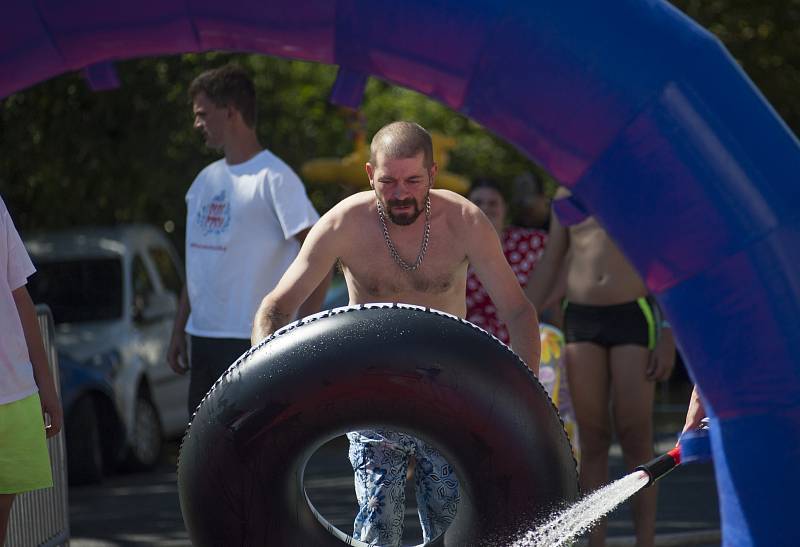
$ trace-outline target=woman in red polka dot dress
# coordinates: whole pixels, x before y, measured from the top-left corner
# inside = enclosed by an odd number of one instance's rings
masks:
[[[482,179],[474,182],[468,198],[479,207],[494,225],[500,238],[504,253],[521,286],[525,288],[531,274],[543,253],[548,234],[542,230],[506,225],[507,203],[495,181]],[[542,359],[539,370],[539,380],[548,392],[557,408],[572,446],[576,461],[580,462],[578,431],[563,359],[563,336],[560,330],[551,325],[540,322],[542,351]],[[499,320],[492,302],[471,267],[468,272],[466,295],[467,319],[492,334],[505,343],[509,344],[509,336],[506,326]],[[549,316],[551,323],[560,325],[560,307],[557,297],[546,305],[546,309],[537,310],[541,318]]]
[[[479,179],[473,183],[469,196],[470,200],[480,208],[493,224],[500,238],[504,253],[521,286],[526,287],[529,276],[542,254],[547,238],[547,233],[541,230],[506,225],[507,204],[499,187],[493,180]],[[506,327],[498,318],[495,307],[471,266],[468,273],[466,293],[467,319],[492,334],[505,343],[509,344],[509,335]]]

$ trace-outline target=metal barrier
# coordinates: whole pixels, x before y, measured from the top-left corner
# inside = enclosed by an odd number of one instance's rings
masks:
[[[25,547],[69,545],[68,492],[64,431],[48,440],[54,487],[18,495],[12,508],[6,547]],[[41,333],[56,387],[59,390],[59,372],[54,339],[54,325],[51,310],[45,305],[38,305],[36,309]]]

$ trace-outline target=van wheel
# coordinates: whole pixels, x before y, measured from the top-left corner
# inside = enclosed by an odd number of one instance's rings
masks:
[[[160,458],[163,443],[160,422],[157,412],[152,402],[145,393],[140,393],[137,397],[133,429],[130,436],[127,456],[124,467],[129,470],[138,471],[150,470],[155,467]]]
[[[98,419],[93,402],[90,397],[82,397],[74,405],[67,418],[65,428],[68,472],[69,483],[74,485],[98,483],[102,481],[104,464]]]

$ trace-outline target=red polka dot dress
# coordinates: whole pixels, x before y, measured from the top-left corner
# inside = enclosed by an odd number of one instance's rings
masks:
[[[529,276],[543,253],[547,237],[547,233],[541,230],[510,226],[504,229],[501,238],[503,251],[522,288],[527,285]],[[466,292],[467,319],[491,333],[507,345],[510,340],[506,325],[499,320],[496,309],[472,267],[469,267]]]

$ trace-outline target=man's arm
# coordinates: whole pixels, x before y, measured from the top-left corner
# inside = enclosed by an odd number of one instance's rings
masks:
[[[469,234],[464,238],[468,243],[467,253],[469,261],[496,307],[499,317],[508,327],[512,348],[523,360],[534,374],[538,374],[540,355],[540,342],[537,315],[534,307],[524,294],[517,279],[504,255],[496,232],[490,222],[478,208],[468,213]]]
[[[339,253],[336,244],[338,237],[332,227],[335,223],[336,213],[335,208],[321,218],[310,230],[298,255],[281,278],[275,289],[264,297],[255,315],[251,343],[254,345],[283,326],[289,323],[296,315],[300,307],[323,283],[325,278],[330,275]]]
[[[320,311],[332,279],[333,271],[332,267],[326,276],[309,297],[299,308],[298,313],[298,317],[304,317]],[[311,229],[307,228],[294,236],[302,245]]]
[[[667,326],[662,326],[660,334],[654,350],[651,354],[646,373],[647,379],[653,381],[665,381],[670,377],[674,367],[676,354],[675,342],[673,337],[671,328]]]
[[[185,374],[188,370],[188,355],[186,345],[185,327],[187,322],[190,311],[190,304],[185,284],[181,292],[175,318],[169,347],[167,353],[167,361],[170,367],[178,374]]]
[[[552,292],[556,290],[558,277],[561,272],[569,245],[569,234],[567,228],[561,225],[555,212],[551,208],[551,218],[548,239],[542,256],[529,278],[525,291],[526,295],[537,309],[542,309],[550,303]]]
[[[693,430],[700,428],[701,420],[706,417],[706,413],[702,399],[696,385],[695,385],[691,395],[684,427],[682,433]]]
[[[12,292],[14,300],[22,326],[29,355],[33,368],[35,381],[38,387],[42,411],[45,416],[46,434],[48,438],[53,436],[61,430],[62,424],[62,410],[55,384],[49,368],[49,364],[39,328],[34,305],[25,285]]]

